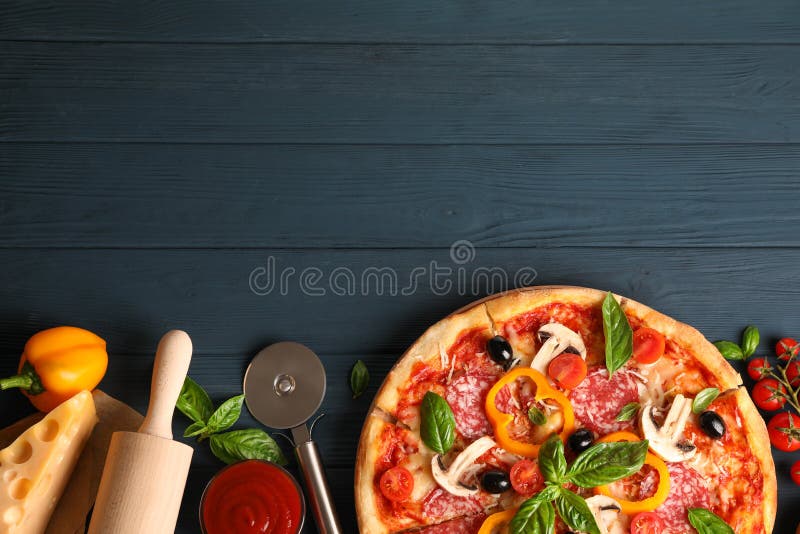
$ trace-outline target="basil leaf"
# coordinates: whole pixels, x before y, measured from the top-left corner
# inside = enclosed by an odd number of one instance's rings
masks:
[[[760,341],[760,336],[758,328],[752,325],[746,327],[743,333],[741,347],[744,358],[748,358],[754,354]]]
[[[455,437],[455,420],[454,415],[447,401],[436,393],[430,391],[425,394],[420,408],[421,414],[421,424],[420,431],[423,442],[431,449],[440,454],[445,454],[452,447]]]
[[[213,403],[204,389],[191,378],[186,377],[176,404],[176,408],[183,414],[194,422],[205,424],[213,411]]]
[[[640,470],[644,462],[648,448],[648,440],[636,442],[624,442],[598,443],[581,453],[567,471],[566,480],[572,482],[581,487],[590,488],[607,484],[634,474]]]
[[[238,395],[227,400],[221,404],[219,408],[209,417],[207,425],[210,433],[217,433],[228,429],[239,419],[241,412],[242,404],[244,400],[244,395]]]
[[[711,511],[703,508],[689,508],[688,517],[691,524],[700,534],[735,534],[733,529],[723,520]]]
[[[528,418],[534,425],[541,426],[545,425],[547,422],[547,417],[543,411],[534,405],[531,405],[528,411]]]
[[[602,304],[603,326],[605,342],[606,365],[610,376],[631,358],[633,349],[633,333],[627,318],[612,293],[608,292]]]
[[[559,488],[559,492],[554,501],[556,509],[560,517],[571,529],[589,534],[601,534],[594,516],[585,500],[578,495],[564,488]]]
[[[207,428],[205,424],[201,422],[194,422],[188,427],[186,429],[183,434],[183,437],[193,437],[203,433]]]
[[[732,360],[741,360],[745,359],[744,354],[741,348],[736,344],[732,342],[722,340],[724,341],[717,341],[713,343],[725,359]]]
[[[211,451],[215,456],[227,464],[247,459],[258,459],[270,461],[284,466],[287,461],[278,445],[265,431],[257,429],[245,429],[210,435],[210,442]]]
[[[615,419],[615,420],[619,422],[628,421],[632,419],[640,409],[640,404],[637,402],[630,402],[623,407],[618,414]]]
[[[718,396],[720,393],[719,389],[715,388],[705,388],[696,395],[692,403],[692,409],[693,413],[698,414],[702,413]]]
[[[567,467],[563,443],[558,435],[554,434],[544,442],[540,448],[538,455],[538,461],[540,470],[546,481],[558,484],[562,482],[566,472]]]
[[[527,500],[521,505],[509,524],[509,530],[510,534],[553,534],[555,530],[555,514],[552,506],[547,498],[540,497],[545,493],[543,492],[536,496]]]
[[[353,394],[353,399],[355,399],[362,395],[366,391],[369,381],[369,373],[365,363],[361,360],[358,360],[353,367],[350,376],[350,387]]]

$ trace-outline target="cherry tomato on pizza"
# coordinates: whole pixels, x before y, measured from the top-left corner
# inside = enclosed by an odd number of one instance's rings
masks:
[[[793,464],[790,470],[791,478],[795,484],[800,485],[800,460]]]
[[[661,534],[666,528],[664,521],[656,512],[642,512],[633,517],[630,527],[631,534]]]
[[[794,388],[800,386],[800,361],[795,360],[788,364],[785,370],[787,378],[790,384]]]
[[[407,469],[401,466],[396,466],[385,471],[380,479],[379,485],[381,491],[386,498],[394,502],[404,502],[409,498],[413,490],[414,484],[414,479],[412,473]]]
[[[772,417],[767,426],[770,441],[773,446],[781,451],[790,452],[800,450],[800,417],[788,412],[781,412]]]
[[[775,347],[776,355],[782,360],[788,360],[792,355],[797,356],[800,346],[796,340],[787,337],[779,340]]]
[[[514,464],[510,472],[510,478],[513,489],[525,497],[530,497],[541,490],[544,486],[544,478],[538,466],[538,462],[527,459],[523,459]]]
[[[752,398],[757,407],[766,411],[774,411],[783,407],[787,400],[781,395],[786,393],[786,388],[777,380],[773,378],[766,378],[757,382],[753,388],[752,394]]]
[[[574,389],[586,378],[588,369],[586,363],[580,355],[569,353],[563,353],[551,361],[548,367],[548,375],[561,387],[565,389]]]
[[[657,331],[651,328],[641,327],[634,332],[633,337],[633,359],[642,364],[653,364],[663,356],[665,349],[665,337]]]
[[[747,366],[747,371],[749,376],[754,380],[760,380],[768,376],[766,370],[772,368],[767,359],[759,357],[760,358],[754,358],[750,360]]]

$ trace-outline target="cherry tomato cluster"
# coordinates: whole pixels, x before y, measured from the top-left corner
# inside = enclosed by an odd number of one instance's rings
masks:
[[[800,404],[798,397],[800,393],[800,343],[791,338],[782,338],[775,344],[775,353],[779,361],[773,366],[766,357],[754,357],[748,362],[747,369],[748,374],[755,382],[751,395],[758,408],[765,411],[774,411],[788,408],[795,411],[783,411],[772,416],[767,425],[770,442],[777,449],[788,452],[800,450]],[[800,460],[791,467],[791,479],[800,486]]]

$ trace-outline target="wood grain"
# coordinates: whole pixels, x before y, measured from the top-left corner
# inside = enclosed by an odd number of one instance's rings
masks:
[[[565,147],[447,146],[314,146],[94,144],[0,144],[0,224],[0,247],[307,247],[445,247],[466,236],[479,247],[642,246],[800,246],[800,210],[774,208],[796,194],[800,154],[799,146]],[[651,176],[664,177],[657,185],[647,178]]]
[[[157,1],[151,0],[138,2],[87,0],[68,2],[49,0],[9,0],[0,4],[0,39],[46,40],[275,42],[295,41],[352,42],[524,42],[528,43],[689,42],[797,42],[800,34],[800,7],[793,0],[767,0],[759,2],[731,0],[722,4],[681,0],[662,2],[655,0],[620,0],[612,4],[587,0],[572,0],[568,6],[557,0],[534,2],[511,0],[500,3],[482,2],[351,0],[333,3],[322,0],[303,0],[292,2],[241,0],[221,2]]]
[[[800,143],[800,100],[795,89],[800,83],[800,46],[533,46],[303,45],[188,45],[2,42],[0,70],[0,141],[329,143],[451,144],[456,143],[507,144]]]

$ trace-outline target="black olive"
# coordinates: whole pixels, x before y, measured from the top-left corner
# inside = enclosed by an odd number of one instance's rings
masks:
[[[577,430],[568,437],[568,445],[571,450],[577,454],[581,453],[587,449],[593,444],[594,438],[592,432],[584,428],[582,428]]]
[[[510,344],[503,336],[497,335],[487,341],[487,350],[492,360],[502,366],[506,370],[510,369],[517,361],[513,356],[513,350]]]
[[[710,437],[716,439],[722,438],[726,432],[726,426],[723,420],[719,415],[712,411],[703,411],[699,417],[701,429]]]
[[[489,493],[496,494],[502,493],[510,489],[511,485],[509,477],[507,473],[501,470],[491,470],[483,473],[480,480],[482,488]]]

